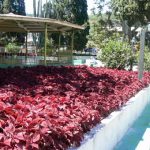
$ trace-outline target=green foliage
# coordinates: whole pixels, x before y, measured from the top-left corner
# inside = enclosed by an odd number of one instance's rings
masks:
[[[101,55],[99,57],[102,62],[104,62],[107,67],[111,68],[124,69],[129,66],[130,66],[131,62],[133,62],[135,58],[131,50],[131,49],[130,45],[126,42],[119,41],[118,39],[113,40],[109,39],[111,40],[107,41],[103,49],[102,50]]]
[[[25,10],[25,5],[24,0],[0,0],[0,13],[3,14],[12,13],[22,15],[26,15]],[[17,33],[13,32],[15,33],[2,33],[0,38],[5,39],[7,45],[11,40],[13,38],[17,39],[16,40],[16,42],[20,43],[24,43],[25,37],[26,36],[22,33]]]
[[[92,15],[90,18],[90,33],[88,37],[88,40],[87,47],[96,47],[100,49],[104,47],[105,43],[105,41],[109,38],[113,36],[114,33],[115,32],[109,29],[113,27],[111,24],[110,16],[108,14],[104,14],[102,15]]]
[[[47,17],[60,20],[67,21],[72,23],[81,25],[85,25],[86,29],[82,31],[76,31],[75,33],[74,48],[77,50],[81,50],[86,47],[85,46],[87,42],[87,38],[86,37],[89,33],[88,15],[87,12],[87,1],[85,0],[66,0],[62,1],[55,0],[51,1],[50,1],[46,4],[44,6],[45,17]],[[70,37],[71,35],[67,33],[62,35],[62,45],[70,45],[71,41]],[[54,44],[58,44],[58,34],[52,34],[52,37],[54,41]]]
[[[9,4],[11,4],[10,1],[11,0],[4,0],[3,2],[3,6],[2,11],[5,15],[6,14],[10,12],[11,5]]]
[[[87,42],[87,38],[86,37],[89,33],[89,24],[88,20],[87,7],[88,7],[87,4],[87,0],[72,0],[72,3],[70,3],[71,9],[71,14],[72,14],[69,19],[70,22],[81,25],[85,25],[85,30],[81,31],[79,31],[75,32],[75,35],[74,46],[76,50],[81,50],[86,47],[85,46]]]
[[[147,24],[148,21],[150,21],[150,1],[148,0],[147,0],[145,4],[144,1],[138,0],[109,0],[111,1],[103,0],[95,0],[97,4],[98,10],[98,14],[102,14],[103,7],[107,2],[109,9],[109,13],[111,13],[111,16],[114,15],[116,19],[120,21],[124,34],[124,39],[128,39],[129,42],[136,33],[135,32],[138,27],[143,25]],[[135,30],[134,28],[131,32],[131,27],[135,27]]]
[[[6,14],[11,12],[12,13],[22,15],[26,15],[25,10],[25,5],[24,0],[0,0],[0,11],[2,14]]]
[[[138,22],[142,23],[140,24],[145,24],[146,19],[147,20],[150,20],[150,18],[148,14],[150,14],[150,1],[147,1],[146,5],[142,5],[138,4],[138,0],[111,0],[112,5],[112,9],[115,15],[121,20],[127,20],[130,27],[134,25]],[[143,7],[143,11],[139,9],[141,8],[139,7]]]
[[[144,70],[149,71],[150,71],[150,48],[147,46],[146,45],[144,52]],[[139,57],[140,53],[140,49],[139,51],[137,51],[136,55],[136,59],[137,65],[139,60],[140,55]]]
[[[96,8],[93,8],[93,13],[90,17],[89,19],[90,25],[90,33],[88,37],[88,40],[87,47],[96,47],[100,49],[102,49],[104,47],[105,43],[105,41],[113,35],[114,31],[110,29],[112,29],[114,25],[113,22],[116,22],[116,20],[114,20],[114,17],[111,11],[104,11],[104,6],[107,7],[109,7],[110,4],[111,3],[105,0],[94,0],[96,5]]]
[[[8,51],[6,52],[13,53],[18,53],[20,49],[19,45],[18,47],[16,43],[7,43],[9,44],[5,46],[6,50]]]
[[[4,32],[0,34],[0,42],[1,44],[6,46],[7,44],[12,43],[18,43],[19,44],[18,40],[17,42],[17,38],[15,34],[16,33],[4,33]]]
[[[33,16],[36,17],[44,17],[44,11],[42,11],[42,0],[33,0]],[[34,45],[35,45],[39,48],[42,48],[44,44],[44,33],[32,33]]]
[[[11,10],[10,11],[11,5],[10,0],[1,0],[1,12],[2,14],[6,14],[10,12]]]
[[[147,52],[145,57],[144,68],[145,70],[150,71],[150,52]]]
[[[47,50],[46,51],[48,56],[52,55],[54,47],[53,48],[53,43],[52,39],[48,40],[47,41]],[[43,55],[44,55],[45,49],[43,44],[43,48],[42,46],[40,53]],[[43,43],[44,43],[44,42],[43,41]]]
[[[77,50],[81,50],[86,47],[85,46],[87,42],[87,38],[86,37],[89,33],[88,15],[87,12],[87,1],[85,0],[65,0],[61,1],[55,0],[47,0],[42,9],[42,0],[38,0],[36,3],[36,0],[33,0],[33,8],[34,16],[37,17],[42,17],[56,19],[66,21],[77,24],[81,25],[85,25],[86,29],[82,31],[76,31],[75,33],[74,44],[74,48]],[[42,33],[38,34],[33,34],[34,43],[39,47],[41,47],[43,46],[44,34]],[[61,37],[61,45],[70,45],[71,43],[71,34],[69,33],[63,33]],[[59,34],[57,33],[52,33],[51,36],[53,40],[53,44],[56,45],[58,45]],[[38,43],[36,43],[36,42],[38,38]]]
[[[144,53],[144,68],[146,71],[150,71],[150,47],[149,49],[146,45]]]
[[[16,14],[22,15],[26,15],[25,9],[25,5],[24,0],[11,0],[10,3],[10,11],[9,12]]]
[[[0,0],[0,14],[2,14],[3,8],[3,0]]]

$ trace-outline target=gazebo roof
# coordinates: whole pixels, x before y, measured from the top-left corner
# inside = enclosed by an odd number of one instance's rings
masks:
[[[45,24],[47,24],[47,31],[50,32],[63,32],[77,29],[78,30],[83,30],[84,28],[85,27],[81,26],[67,22],[63,21],[56,20],[54,19],[44,18],[34,17],[26,16],[16,15],[12,13],[8,13],[10,14],[0,14],[0,32],[44,32],[45,28]]]

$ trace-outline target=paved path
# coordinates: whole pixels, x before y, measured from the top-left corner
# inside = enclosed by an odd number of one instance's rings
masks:
[[[138,119],[133,125],[127,132],[126,134],[120,142],[119,142],[114,150],[150,150],[150,104],[149,104]]]

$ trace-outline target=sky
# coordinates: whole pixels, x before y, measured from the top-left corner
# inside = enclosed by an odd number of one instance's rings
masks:
[[[33,12],[33,0],[25,0],[26,12],[28,14],[32,14]],[[94,7],[94,0],[87,0],[88,6],[88,14],[92,13],[91,12],[90,10]],[[44,2],[45,0],[42,1]]]

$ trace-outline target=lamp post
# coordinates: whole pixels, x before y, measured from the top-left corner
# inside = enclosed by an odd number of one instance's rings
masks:
[[[141,80],[143,76],[144,64],[144,56],[145,42],[145,35],[148,29],[148,26],[144,26],[142,30],[141,29],[140,40],[140,54],[139,58],[138,71],[138,78]],[[139,13],[143,13],[145,10],[145,5],[147,1],[148,0],[137,0],[138,2],[139,9]]]

